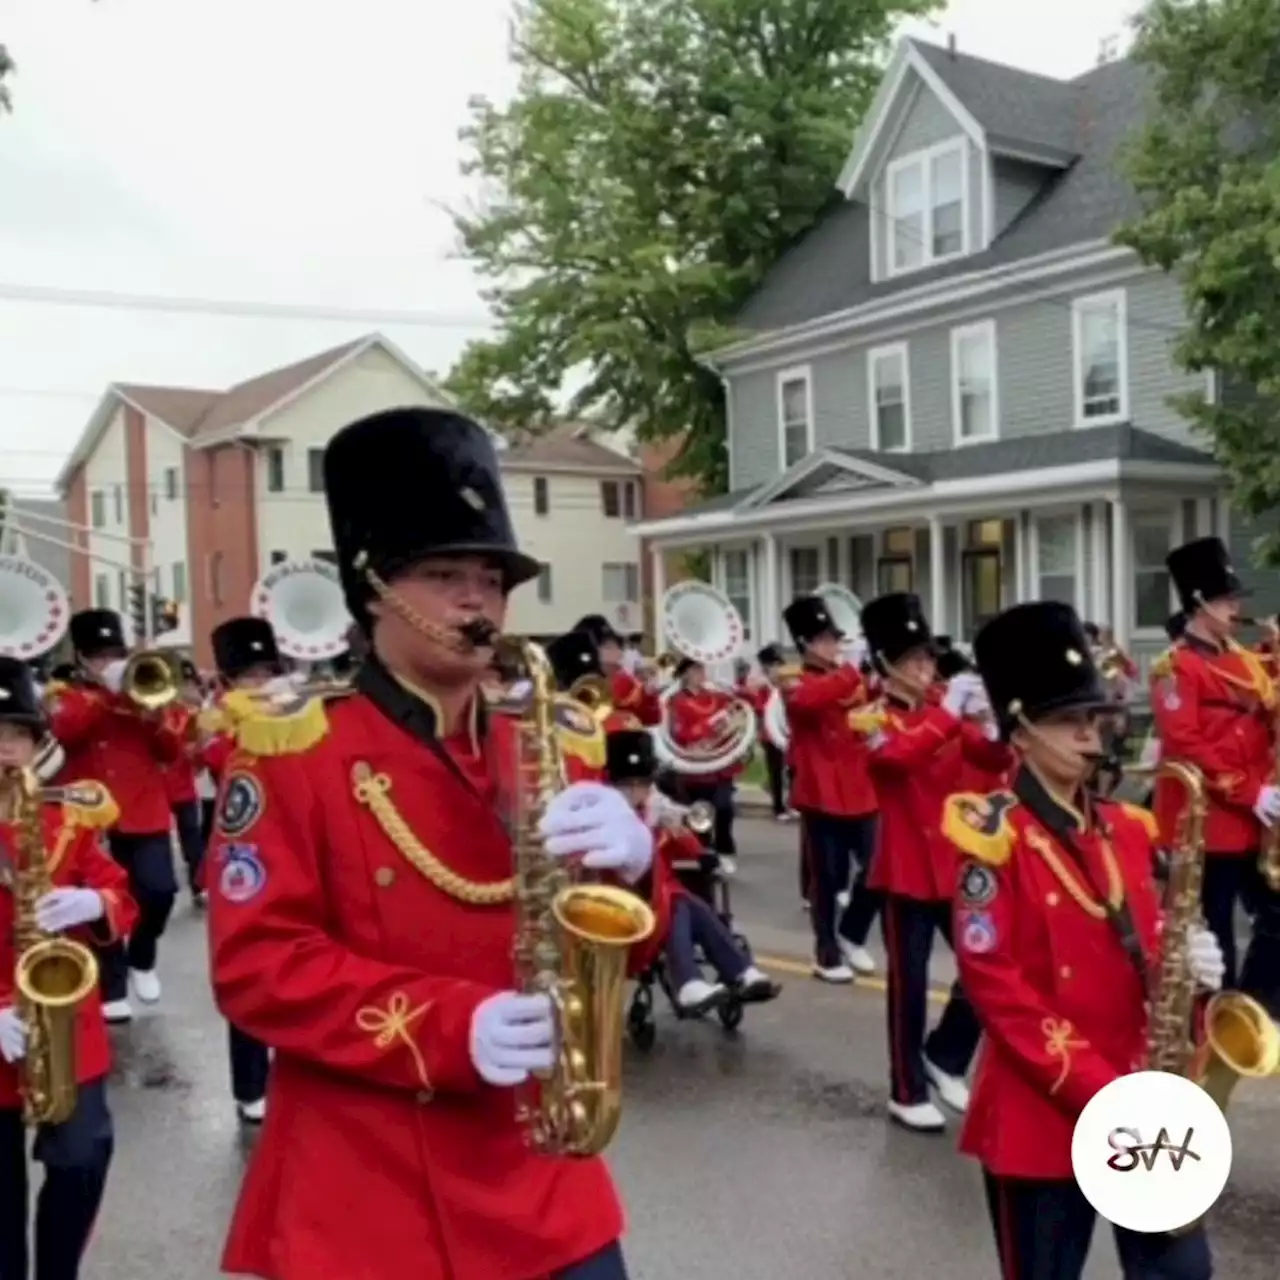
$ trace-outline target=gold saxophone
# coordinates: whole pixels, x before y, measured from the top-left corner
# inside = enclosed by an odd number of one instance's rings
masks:
[[[517,922],[515,953],[518,990],[551,996],[558,1030],[558,1057],[553,1070],[532,1081],[517,1111],[536,1148],[552,1155],[595,1156],[609,1144],[620,1122],[622,1046],[628,950],[650,935],[657,925],[651,908],[636,895],[619,887],[578,882],[564,859],[547,856],[538,827],[546,806],[567,781],[557,734],[555,677],[543,649],[531,643],[520,644],[520,660],[533,688],[520,718],[514,834]]]
[[[76,1011],[98,983],[98,961],[87,947],[70,939],[44,933],[36,921],[35,904],[53,888],[45,845],[41,807],[47,798],[32,771],[8,769],[0,777],[0,811],[8,813],[17,830],[14,875],[15,936],[17,1005],[28,1039],[21,1071],[24,1120],[29,1124],[58,1124],[71,1117],[77,1098],[76,1045]]]
[[[1176,781],[1187,794],[1187,803],[1179,818],[1171,852],[1170,875],[1166,895],[1162,953],[1149,1019],[1147,1069],[1166,1071],[1196,1080],[1225,1113],[1233,1089],[1241,1078],[1261,1078],[1274,1074],[1280,1064],[1280,1034],[1265,1008],[1242,992],[1228,991],[1213,995],[1204,1009],[1204,1044],[1197,1045],[1195,1019],[1198,992],[1188,961],[1187,942],[1190,926],[1203,924],[1201,901],[1204,866],[1204,830],[1208,807],[1205,779],[1199,768],[1173,761],[1160,764],[1154,776]]]

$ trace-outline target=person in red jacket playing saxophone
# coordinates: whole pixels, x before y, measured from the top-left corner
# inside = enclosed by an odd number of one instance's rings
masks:
[[[1266,883],[1257,858],[1266,832],[1280,821],[1280,790],[1276,775],[1276,724],[1280,709],[1280,694],[1259,656],[1234,641],[1245,590],[1230,562],[1226,547],[1216,538],[1201,538],[1172,550],[1166,562],[1187,618],[1182,637],[1157,666],[1152,706],[1164,761],[1183,761],[1203,771],[1210,805],[1205,828],[1204,913],[1224,952],[1228,986],[1242,988],[1280,1017],[1280,895]],[[1253,920],[1252,939],[1237,978],[1234,915],[1239,903]],[[1161,831],[1167,845],[1173,839],[1180,810],[1170,802],[1163,784],[1158,788],[1157,811],[1170,826]]]
[[[512,589],[537,577],[540,564],[517,548],[492,439],[483,426],[447,409],[403,408],[374,414],[338,431],[324,451],[324,478],[336,556],[349,609],[371,643],[348,694],[302,702],[240,727],[240,748],[224,779],[209,865],[211,969],[215,995],[224,1017],[275,1050],[265,1123],[251,1158],[222,1261],[226,1272],[278,1280],[402,1280],[624,1280],[622,1208],[603,1160],[539,1152],[519,1118],[517,1089],[558,1062],[557,1021],[548,995],[515,990],[519,881],[512,839],[533,804],[543,853],[638,884],[653,864],[653,834],[622,796],[601,781],[575,781],[544,801],[524,786],[518,720],[488,712],[482,692]],[[602,734],[590,715],[576,713],[581,735],[603,756]]]
[[[877,801],[868,770],[869,752],[864,735],[851,723],[851,713],[866,704],[867,692],[863,677],[844,649],[846,640],[820,597],[807,595],[790,603],[783,617],[802,656],[802,674],[782,687],[789,729],[792,776],[791,805],[801,814],[801,844],[809,860],[808,897],[815,940],[814,976],[826,982],[848,983],[856,974],[872,974],[876,966],[865,945],[878,908],[878,896],[865,883],[874,846]],[[839,903],[846,892],[850,897],[842,910]]]
[[[19,660],[0,656],[0,1280],[26,1280],[32,1272],[29,1256],[27,1129],[23,1116],[22,1070],[28,1047],[25,1021],[15,1004],[15,878],[25,833],[15,825],[13,771],[32,771],[46,720],[29,669]],[[46,1168],[35,1215],[34,1274],[44,1280],[76,1280],[104,1190],[113,1149],[113,1126],[105,1092],[111,1054],[96,989],[77,1010],[76,1104],[66,1121],[38,1126],[32,1156]],[[115,804],[104,786],[86,780],[65,788],[43,789],[40,822],[52,890],[35,903],[36,922],[44,933],[82,935],[85,942],[107,944],[127,934],[137,914],[127,890],[127,874],[102,847],[102,833],[116,818]]]
[[[144,711],[119,690],[128,652],[120,616],[110,610],[88,609],[71,616],[70,637],[79,664],[80,678],[51,697],[47,704],[51,730],[66,752],[66,762],[58,781],[97,780],[109,788],[119,808],[119,818],[108,837],[110,852],[126,870],[139,915],[127,941],[104,948],[100,957],[104,1015],[110,1023],[130,1021],[129,987],[142,1003],[156,1004],[162,995],[156,967],[159,941],[165,930],[177,893],[171,842],[171,815],[163,768],[180,758],[188,732],[190,712],[175,704],[154,712]]]
[[[930,1099],[930,1086],[947,1106],[962,1113],[969,1103],[965,1077],[979,1038],[978,1025],[960,984],[956,982],[937,1026],[926,1039],[930,961],[936,932],[951,944],[950,907],[958,864],[953,850],[938,832],[945,799],[952,789],[957,750],[978,766],[997,769],[1007,762],[1007,750],[969,716],[971,706],[983,698],[980,679],[971,672],[956,672],[939,699],[934,696],[936,668],[931,632],[917,595],[896,592],[869,601],[860,616],[869,656],[882,688],[879,703],[856,716],[871,748],[869,767],[879,805],[877,841],[868,884],[883,895],[882,924],[888,961],[887,1007],[891,1092],[888,1110],[892,1120],[920,1133],[944,1130],[945,1116]]]
[[[1002,734],[1022,760],[1009,791],[951,796],[944,809],[943,830],[961,859],[954,925],[960,978],[984,1034],[960,1150],[981,1161],[1003,1280],[1081,1280],[1097,1216],[1074,1180],[1071,1151],[1074,1126],[1089,1100],[1113,1080],[1146,1066],[1148,984],[1159,970],[1162,912],[1151,871],[1155,825],[1149,812],[1093,797],[1088,784],[1103,749],[1100,719],[1109,707],[1109,691],[1095,664],[1079,617],[1064,603],[1019,604],[989,622],[975,637],[975,657]],[[1126,1280],[1209,1280],[1210,1252],[1202,1228],[1179,1236],[1141,1234],[1115,1228],[1121,1271]],[[1210,930],[1192,925],[1185,943],[1193,979],[1206,991],[1222,985],[1223,956]]]

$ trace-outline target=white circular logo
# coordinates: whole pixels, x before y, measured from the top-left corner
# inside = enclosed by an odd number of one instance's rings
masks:
[[[1216,1203],[1227,1182],[1232,1162],[1232,1141],[1226,1118],[1211,1097],[1195,1083],[1169,1072],[1147,1071],[1122,1076],[1098,1092],[1085,1107],[1075,1126],[1071,1151],[1074,1174],[1082,1193],[1097,1212],[1111,1223],[1138,1232],[1154,1234],[1176,1231],[1197,1221]]]

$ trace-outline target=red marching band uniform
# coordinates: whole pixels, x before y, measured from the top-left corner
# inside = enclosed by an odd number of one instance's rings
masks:
[[[694,749],[713,746],[724,737],[726,720],[735,706],[736,696],[726,690],[705,685],[697,689],[680,687],[671,694],[667,704],[671,738],[678,747]],[[699,787],[711,787],[719,783],[730,783],[741,774],[746,761],[739,761],[720,770],[698,775],[694,780]],[[698,664],[685,658],[677,669],[678,680]]]
[[[400,1280],[543,1280],[584,1276],[621,1280],[622,1208],[602,1160],[541,1153],[528,1142],[512,1086],[526,1079],[534,1047],[551,1063],[550,1010],[539,997],[513,993],[516,911],[511,822],[518,816],[518,722],[482,708],[477,665],[469,713],[455,727],[432,692],[386,666],[375,650],[362,663],[353,695],[274,717],[281,728],[270,754],[236,754],[224,778],[210,867],[212,973],[218,1004],[229,1020],[275,1049],[265,1125],[247,1172],[224,1257],[225,1270],[278,1280]],[[493,589],[483,564],[501,568],[503,592],[537,574],[537,563],[516,549],[493,446],[483,428],[447,410],[403,409],[377,414],[339,431],[325,451],[326,490],[348,604],[376,640],[384,617],[422,637],[423,662],[444,662],[464,639],[401,601],[396,584],[419,588],[411,570],[437,556],[444,570],[421,589],[472,600]],[[610,825],[609,848],[638,849],[631,881],[649,870],[653,839],[620,796],[604,792],[594,801]],[[560,747],[584,774],[602,764],[603,737],[596,721],[581,709],[560,714]],[[514,1007],[541,1021],[546,1040],[500,1040],[493,1027],[516,1029]],[[562,794],[567,803],[576,831],[591,816]]]

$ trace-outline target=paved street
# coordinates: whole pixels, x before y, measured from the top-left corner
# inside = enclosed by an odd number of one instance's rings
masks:
[[[953,1139],[910,1136],[884,1123],[883,994],[871,984],[855,990],[823,988],[803,975],[807,939],[795,881],[795,828],[748,819],[734,903],[739,920],[788,984],[779,1002],[749,1012],[740,1037],[728,1039],[716,1025],[676,1024],[663,1010],[653,1052],[629,1062],[626,1122],[612,1157],[630,1209],[629,1257],[635,1280],[670,1280],[678,1275],[774,1280],[788,1275],[993,1280],[995,1273],[978,1175],[953,1152]],[[114,1093],[119,1135],[112,1185],[87,1274],[90,1280],[134,1280],[144,1269],[162,1277],[215,1280],[221,1239],[244,1155],[227,1093],[224,1041],[206,990],[203,921],[183,907],[174,921],[162,962],[167,985],[164,1009],[119,1037],[119,1079]],[[1280,1237],[1280,1086],[1244,1090],[1231,1109],[1237,1137],[1236,1171],[1216,1219],[1218,1275],[1223,1280],[1261,1280],[1274,1275]],[[1117,1275],[1110,1241],[1101,1232],[1089,1280]]]

